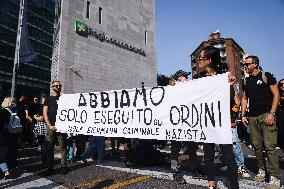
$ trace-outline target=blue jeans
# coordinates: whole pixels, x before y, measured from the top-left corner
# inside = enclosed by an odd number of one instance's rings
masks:
[[[8,170],[7,163],[0,163],[0,169],[3,173],[4,172]]]
[[[237,166],[239,167],[244,166],[244,157],[243,152],[241,148],[239,139],[237,131],[237,128],[232,128],[233,140],[233,151]]]
[[[84,153],[83,152],[82,158],[86,159],[87,158],[93,153],[95,149],[97,149],[98,155],[98,161],[102,161],[104,160],[105,152],[105,137],[103,136],[91,136],[89,140],[89,144],[87,148]]]
[[[67,148],[67,160],[73,160],[74,158],[74,152],[73,141],[73,137],[69,137],[66,142]]]

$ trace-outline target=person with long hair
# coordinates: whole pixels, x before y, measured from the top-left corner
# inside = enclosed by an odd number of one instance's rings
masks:
[[[16,110],[16,101],[14,98],[10,97],[6,97],[1,104],[2,108],[0,111],[0,152],[1,150],[0,157],[0,169],[4,174],[4,179],[8,179],[10,176],[10,172],[7,163],[8,157],[8,153],[9,133],[7,125],[9,124],[9,123],[11,112],[15,112]]]
[[[203,71],[193,77],[194,80],[199,78],[212,76],[217,74],[221,74],[227,72],[227,66],[221,62],[220,53],[218,49],[212,46],[208,46],[203,48],[198,59],[198,64],[199,68]],[[230,188],[235,189],[239,188],[238,177],[237,165],[234,157],[233,150],[233,144],[220,144],[219,146],[221,151],[224,163],[228,166],[228,176],[230,183]],[[203,147],[204,153],[204,158],[207,177],[209,189],[213,189],[217,188],[216,178],[216,174],[214,161],[215,155],[215,143],[204,143]],[[231,85],[235,82],[235,77],[229,74],[229,81]],[[237,116],[233,115],[231,116],[233,119]],[[228,127],[232,127],[229,124]],[[234,121],[232,119],[232,124]]]

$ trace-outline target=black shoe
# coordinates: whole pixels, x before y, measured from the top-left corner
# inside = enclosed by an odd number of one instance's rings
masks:
[[[183,177],[179,172],[175,172],[174,171],[173,176],[174,181],[175,181],[179,184],[186,184],[186,181]]]
[[[61,175],[64,175],[68,173],[68,169],[67,166],[62,166],[60,172]]]
[[[203,171],[198,167],[192,170],[192,178],[197,179],[206,179],[206,177]]]
[[[81,161],[83,161],[84,165],[88,165],[88,163],[86,159],[82,157],[81,156]]]
[[[53,174],[53,168],[48,168],[44,173],[43,175],[45,176],[49,176]]]

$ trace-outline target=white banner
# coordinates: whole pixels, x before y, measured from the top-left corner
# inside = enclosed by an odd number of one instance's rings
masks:
[[[228,74],[213,76],[179,83],[173,86],[146,88],[142,85],[141,88],[121,90],[71,94],[63,94],[58,101],[58,107],[56,121],[56,127],[58,132],[111,137],[118,137],[148,139],[168,140],[191,141],[210,143],[227,144],[232,144],[232,136],[230,116],[230,92],[228,80]]]

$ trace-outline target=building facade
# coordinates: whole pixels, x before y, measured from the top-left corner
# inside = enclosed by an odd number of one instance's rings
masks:
[[[194,51],[190,56],[191,56],[191,60],[192,74],[193,76],[198,73],[202,71],[199,67],[198,69],[198,64],[197,59],[201,52],[201,49],[205,47],[210,45],[215,47],[219,49],[222,63],[226,63],[231,73],[233,73],[237,78],[238,83],[241,83],[241,79],[244,75],[244,71],[242,69],[241,64],[243,59],[244,51],[232,38],[226,38],[222,37],[219,31],[216,31],[211,33],[208,39],[208,40],[202,42]]]
[[[82,0],[78,1],[70,0],[56,1],[56,16],[54,44],[52,63],[51,80],[59,80],[64,84],[62,89],[64,93],[71,93],[112,90],[117,89],[123,89],[141,87],[141,82],[144,82],[145,86],[156,86],[157,80],[156,51],[155,0],[121,0],[117,1],[111,0]]]
[[[28,31],[28,36],[33,47],[37,54],[36,59],[25,63],[20,63],[17,71],[15,96],[17,97],[23,92],[30,96],[44,94],[42,93],[48,94],[50,89],[49,85],[50,83],[51,63],[53,44],[54,23],[55,9],[55,0],[28,0],[28,15],[27,19],[28,25],[27,27]],[[13,66],[15,51],[16,37],[18,22],[20,0],[2,0],[0,3],[0,74],[0,99],[10,95],[12,75]]]

